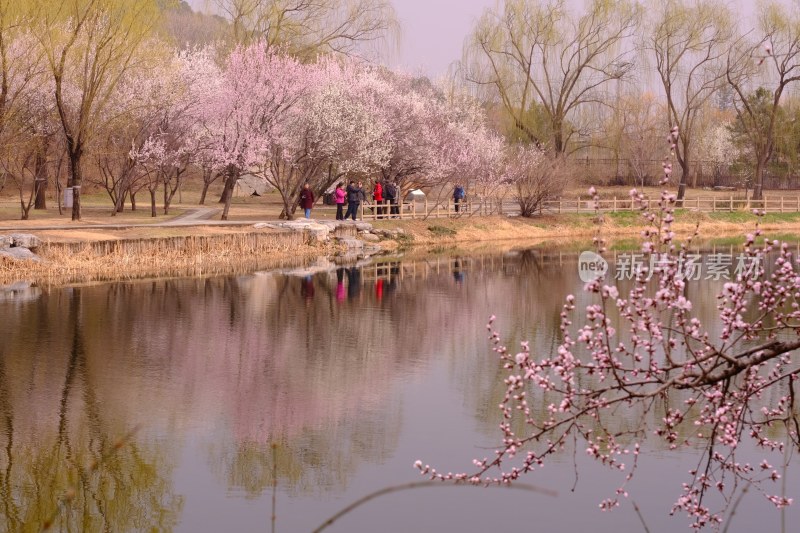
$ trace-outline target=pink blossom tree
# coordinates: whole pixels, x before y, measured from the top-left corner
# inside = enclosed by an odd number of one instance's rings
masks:
[[[219,72],[213,57],[214,49],[207,48],[198,50],[184,50],[170,57],[168,61],[160,65],[153,77],[154,82],[150,88],[149,101],[145,108],[146,137],[139,145],[133,144],[130,153],[130,159],[142,165],[146,171],[151,199],[151,215],[156,216],[156,191],[159,186],[163,187],[163,212],[168,215],[171,202],[183,182],[190,165],[202,161],[200,155],[204,149],[205,140],[201,126],[203,105],[206,89],[218,84]]]
[[[382,93],[382,112],[389,127],[389,138],[391,142],[391,150],[389,158],[379,170],[383,179],[397,183],[403,191],[424,186],[430,163],[435,150],[431,144],[437,138],[431,131],[441,125],[441,121],[436,121],[437,113],[435,90],[427,79],[419,78],[398,72],[382,71],[381,75],[386,81],[385,89]]]
[[[239,177],[262,166],[276,136],[276,124],[281,117],[290,111],[305,94],[314,80],[309,68],[292,58],[268,50],[264,43],[258,43],[245,47],[239,47],[229,56],[219,79],[206,88],[207,94],[201,109],[202,139],[207,149],[206,158],[216,171],[223,174],[225,181],[223,199],[225,203],[222,219],[227,220],[234,186]]]
[[[371,70],[352,61],[341,62],[326,60],[314,65],[307,66],[309,77],[315,78],[298,106],[282,117],[265,163],[265,175],[268,181],[281,195],[283,202],[281,217],[292,218],[297,205],[299,193],[304,183],[309,183],[318,197],[343,176],[350,174],[364,175],[377,170],[387,161],[390,153],[389,126],[381,110],[381,94],[385,88],[382,82],[374,76]]]
[[[628,485],[635,476],[647,438],[661,439],[670,449],[685,447],[700,450],[699,464],[691,471],[670,511],[686,513],[693,528],[718,527],[744,487],[752,487],[778,509],[791,504],[793,500],[780,492],[781,464],[786,461],[787,449],[800,446],[797,415],[797,377],[800,371],[791,354],[800,347],[800,274],[788,245],[769,239],[758,245],[759,229],[745,236],[742,259],[747,267],[718,294],[719,325],[706,326],[698,317],[687,294],[688,246],[696,234],[680,245],[672,228],[676,195],[665,191],[653,207],[642,193],[632,189],[631,198],[641,206],[646,223],[641,250],[643,261],[626,291],[601,276],[586,283],[584,296],[567,295],[560,317],[561,344],[550,354],[533,354],[525,341],[517,351],[504,346],[491,318],[488,327],[492,344],[506,372],[506,392],[499,406],[503,419],[500,425],[501,443],[491,456],[475,459],[473,472],[443,473],[417,460],[415,467],[432,479],[480,485],[512,484],[525,475],[534,475],[554,455],[573,446],[620,475],[620,483],[611,496],[599,504],[602,510],[614,509],[628,496]],[[739,455],[747,439],[765,454],[759,463],[748,462]],[[635,418],[636,424],[623,427],[613,421],[623,412]],[[668,181],[672,165],[666,160],[664,186]],[[604,242],[596,237],[597,253],[604,253]],[[678,135],[675,129],[669,136],[673,151]],[[770,394],[775,398],[766,407],[761,400]],[[535,405],[547,406],[544,414]]]
[[[463,94],[432,84],[429,80],[397,72],[383,70],[379,73],[385,84],[380,96],[381,102],[380,110],[389,129],[388,136],[390,151],[389,157],[379,169],[382,179],[399,183],[401,189],[424,188],[438,191],[439,199],[448,198],[454,180],[466,185],[474,181],[482,185],[482,189],[493,188],[499,181],[500,160],[503,147],[502,140],[488,128],[484,111],[475,100]]]

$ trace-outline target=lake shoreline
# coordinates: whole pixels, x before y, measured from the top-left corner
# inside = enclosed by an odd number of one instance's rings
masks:
[[[126,230],[84,229],[25,231],[41,239],[42,244],[37,252],[42,258],[41,262],[22,261],[0,258],[0,286],[22,281],[47,286],[168,277],[184,277],[235,274],[288,266],[301,267],[321,258],[340,256],[346,251],[335,241],[318,242],[306,233],[269,230],[246,225],[237,227],[209,226],[193,226],[177,228],[135,228]],[[418,220],[380,220],[371,224],[376,234],[400,228],[403,233],[383,238],[375,244],[385,253],[453,249],[463,251],[492,249],[500,251],[523,246],[553,246],[585,245],[598,233],[608,241],[637,239],[646,226],[637,222],[638,213],[605,213],[599,217],[584,215],[560,215],[528,219],[500,216]],[[690,236],[697,227],[701,238],[736,238],[754,230],[757,217],[743,212],[709,214],[686,212],[677,214],[673,229],[679,236]],[[766,215],[759,226],[771,239],[800,233],[800,213]]]

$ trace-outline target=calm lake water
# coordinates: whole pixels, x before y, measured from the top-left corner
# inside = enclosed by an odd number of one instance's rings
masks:
[[[559,313],[565,294],[581,292],[576,254],[533,249],[501,255],[398,260],[306,276],[275,272],[225,278],[118,283],[48,290],[33,289],[0,299],[0,531],[38,531],[51,518],[57,531],[308,532],[355,499],[383,487],[422,479],[411,466],[417,458],[446,471],[472,471],[471,459],[488,455],[498,441],[498,404],[503,395],[502,373],[486,339],[485,320],[494,313],[507,345],[530,339],[533,351],[545,354],[557,346]],[[645,530],[629,501],[609,514],[598,510],[599,502],[612,495],[622,478],[586,459],[580,446],[530,476],[526,482],[559,492],[557,497],[514,490],[440,486],[389,495],[351,512],[328,530],[341,532],[514,531],[557,532],[624,532]],[[629,489],[651,532],[687,531],[687,519],[668,514],[698,457],[695,450],[671,452],[654,442]],[[729,532],[781,531],[781,515],[754,489],[739,506]],[[710,322],[722,280],[693,283],[689,291],[701,319]],[[800,497],[800,478],[789,469],[787,495]],[[786,512],[787,531],[796,531],[800,514],[795,507]],[[56,510],[58,499],[74,493],[73,504]]]

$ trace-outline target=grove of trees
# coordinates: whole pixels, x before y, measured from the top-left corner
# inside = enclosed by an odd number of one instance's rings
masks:
[[[444,192],[460,181],[475,196],[512,190],[526,214],[534,214],[541,200],[557,195],[572,181],[648,185],[657,182],[662,132],[677,127],[675,184],[679,202],[688,187],[715,185],[750,188],[758,200],[767,186],[790,187],[795,179],[800,132],[795,126],[799,108],[793,90],[799,77],[800,10],[775,1],[760,4],[752,21],[736,16],[731,7],[717,0],[650,2],[590,0],[579,10],[560,0],[506,0],[483,14],[465,40],[463,60],[444,83],[381,66],[378,61],[396,39],[399,27],[391,3],[384,0],[216,0],[208,4],[214,13],[198,13],[179,0],[9,0],[0,4],[0,188],[18,192],[22,219],[57,197],[65,184],[73,194],[72,219],[81,218],[81,191],[88,186],[108,192],[111,215],[136,206],[137,195],[144,190],[155,217],[159,197],[165,214],[187,179],[202,185],[201,204],[212,184],[221,184],[226,219],[237,180],[252,173],[269,183],[281,195],[283,217],[293,217],[301,184],[309,181],[318,197],[340,179],[396,180],[404,192],[414,186]]]

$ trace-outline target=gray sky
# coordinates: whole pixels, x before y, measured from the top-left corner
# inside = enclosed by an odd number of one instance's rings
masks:
[[[402,40],[398,56],[395,60],[395,64],[411,70],[421,69],[425,73],[433,77],[443,74],[451,63],[461,58],[464,39],[485,8],[495,6],[495,0],[393,0],[402,29]]]
[[[399,67],[413,72],[420,71],[435,79],[445,73],[451,63],[460,59],[464,41],[475,22],[486,8],[493,7],[497,4],[496,0],[392,0],[401,25],[402,39],[397,54],[387,62],[393,67]],[[754,0],[728,0],[729,4],[735,7],[746,19],[752,15]],[[187,0],[193,8],[200,9],[214,3],[207,0]],[[568,0],[568,4],[577,7],[583,5],[583,0]]]

